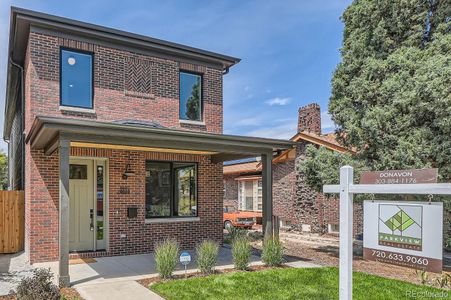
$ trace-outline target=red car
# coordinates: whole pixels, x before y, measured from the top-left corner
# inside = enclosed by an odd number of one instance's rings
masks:
[[[250,229],[255,223],[255,217],[256,219],[255,213],[249,212],[243,212],[237,211],[233,208],[228,207],[224,207],[223,217],[224,227],[225,228],[227,229],[232,227],[236,227]]]

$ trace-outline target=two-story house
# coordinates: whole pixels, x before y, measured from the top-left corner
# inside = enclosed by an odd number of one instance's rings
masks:
[[[221,243],[223,235],[222,213],[223,201],[223,161],[262,155],[263,169],[263,194],[265,225],[271,226],[271,201],[272,191],[271,160],[274,152],[292,147],[292,141],[223,135],[223,77],[240,59],[166,41],[19,8],[12,8],[9,41],[4,137],[9,144],[10,185],[12,189],[25,189],[25,248],[31,263],[59,260],[59,284],[69,285],[68,261],[70,256],[124,255],[151,252],[156,243],[167,237],[176,238],[183,248],[192,248],[204,238]]]

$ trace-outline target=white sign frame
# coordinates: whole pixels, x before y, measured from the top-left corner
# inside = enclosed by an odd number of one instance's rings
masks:
[[[340,193],[340,204],[339,213],[340,217],[339,258],[339,300],[352,300],[352,272],[353,250],[353,194],[396,194],[451,195],[451,183],[445,183],[408,184],[353,184],[353,177],[354,173],[352,166],[344,166],[340,168],[340,185],[323,185],[323,193]]]

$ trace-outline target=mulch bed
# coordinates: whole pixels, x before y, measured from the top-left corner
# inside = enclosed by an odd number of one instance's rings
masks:
[[[275,267],[269,267],[262,265],[258,265],[260,266],[252,266],[250,267],[246,270],[240,270],[233,268],[217,270],[215,270],[213,274],[221,274],[237,272],[251,272],[260,271],[268,269],[287,268],[289,268],[289,266],[281,265],[283,266]],[[149,287],[148,286],[156,283],[163,282],[164,280],[157,276],[158,277],[146,278],[138,280],[137,281],[137,282],[145,287]],[[186,279],[193,278],[209,276],[196,271],[195,273],[190,273],[186,275]],[[184,274],[182,275],[175,275],[169,280],[185,279],[185,275]]]
[[[68,300],[84,300],[74,288],[60,288],[61,296],[63,296]],[[0,296],[0,300],[16,300],[16,296],[14,295],[9,295],[5,296]]]
[[[75,299],[79,300],[83,300],[83,299],[80,295],[75,288],[72,288],[68,287],[66,288],[62,288],[60,289],[61,295],[65,297],[68,300],[75,300]]]
[[[421,281],[414,269],[378,262],[362,260],[364,259],[359,256],[354,256],[353,267],[355,271],[376,275],[392,279],[396,279],[416,284],[421,284]],[[297,257],[302,260],[308,261],[323,266],[333,266],[338,267],[339,263],[338,248],[331,246],[324,246],[316,247],[309,245],[303,245],[302,243],[284,242],[285,252],[288,255]],[[433,273],[428,273],[429,276],[428,285],[436,287],[439,287],[436,281],[441,275]],[[444,269],[443,275],[446,273],[451,274],[451,269]]]

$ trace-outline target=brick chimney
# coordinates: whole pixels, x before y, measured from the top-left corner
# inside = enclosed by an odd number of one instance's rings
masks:
[[[303,131],[307,131],[312,132],[317,134],[321,134],[321,115],[320,108],[319,104],[315,103],[311,103],[299,108],[298,115],[298,133]]]

